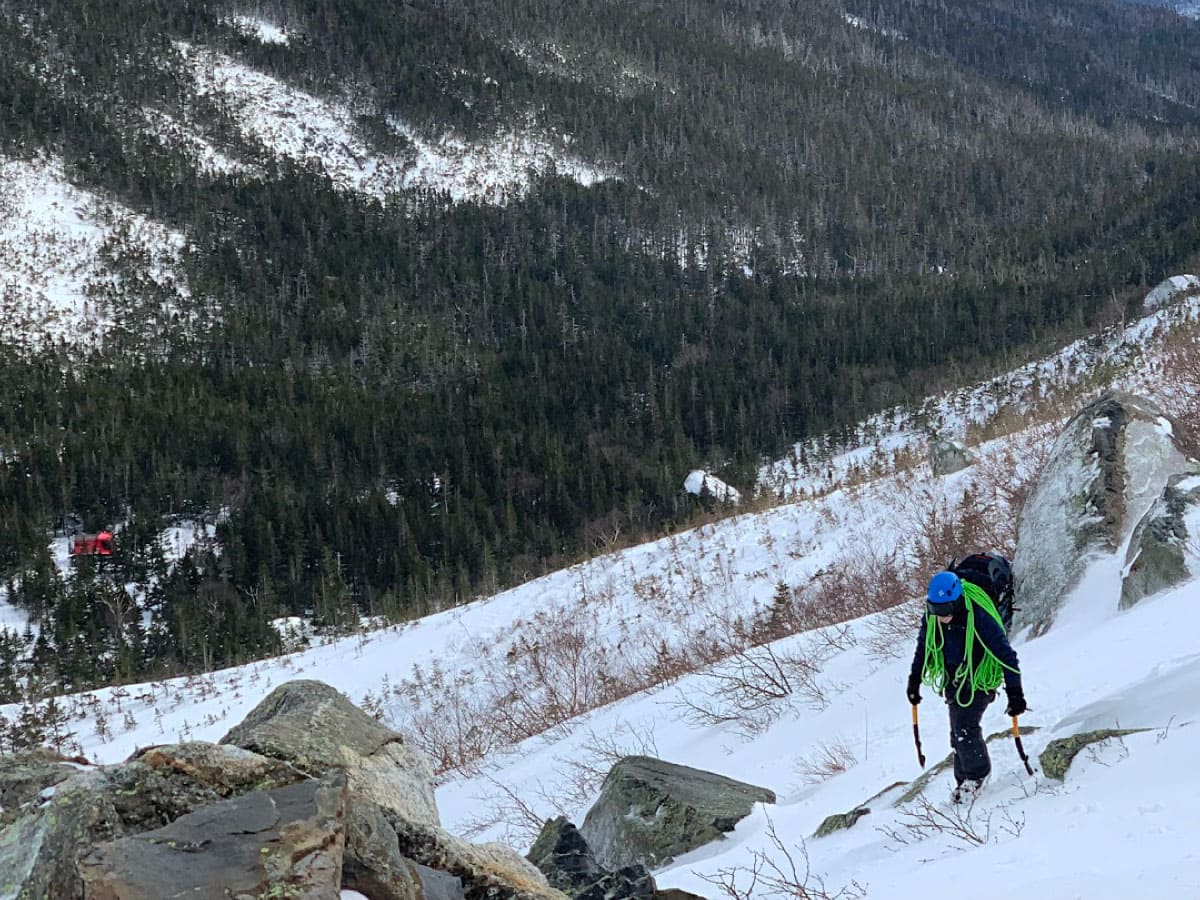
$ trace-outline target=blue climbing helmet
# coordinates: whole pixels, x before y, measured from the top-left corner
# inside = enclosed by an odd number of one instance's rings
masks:
[[[940,616],[952,615],[960,608],[963,591],[962,583],[959,577],[951,571],[945,570],[936,574],[929,583],[927,595],[927,610],[931,615]]]

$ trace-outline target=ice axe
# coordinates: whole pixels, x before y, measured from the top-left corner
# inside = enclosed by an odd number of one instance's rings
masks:
[[[920,729],[917,725],[917,703],[912,703],[912,739],[917,741],[917,760],[920,764],[920,768],[925,768],[925,755],[920,749]],[[1016,719],[1013,720],[1015,726]]]
[[[1030,776],[1034,775],[1034,770],[1031,765],[1022,743],[1019,730],[1018,717],[1014,715],[1012,718],[1012,733],[1017,751],[1020,757],[1023,762],[1027,772]],[[916,718],[916,709],[914,706],[914,729]]]

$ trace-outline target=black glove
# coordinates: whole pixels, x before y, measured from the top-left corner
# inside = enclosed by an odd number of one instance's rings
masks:
[[[1006,710],[1006,714],[1010,716],[1019,716],[1028,710],[1022,688],[1018,685],[1005,687],[1008,700]]]
[[[910,675],[906,688],[907,697],[910,703],[915,706],[921,702],[921,695],[920,690],[921,680],[919,675]]]

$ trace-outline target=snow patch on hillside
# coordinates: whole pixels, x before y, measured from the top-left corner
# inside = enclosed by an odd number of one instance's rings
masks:
[[[121,278],[110,268],[105,256],[120,244],[144,252],[142,273],[152,284],[182,297],[188,292],[175,270],[185,242],[182,233],[172,231],[116,203],[102,199],[69,184],[60,161],[0,160],[0,343],[29,350],[49,343],[84,349],[98,347],[114,325],[116,315],[107,299],[122,292]]]
[[[473,200],[498,204],[528,192],[534,179],[557,172],[587,186],[616,173],[593,166],[569,154],[570,135],[542,134],[533,128],[499,133],[486,142],[470,143],[447,134],[435,139],[421,135],[403,121],[389,120],[390,127],[413,147],[411,153],[395,157],[381,155],[359,135],[348,99],[340,102],[311,95],[217,52],[178,41],[176,45],[188,64],[198,93],[222,100],[245,135],[263,143],[281,157],[328,176],[338,188],[386,200],[399,191],[426,191],[447,196],[454,202]]]
[[[391,120],[392,128],[412,144],[415,152],[412,162],[401,178],[401,186],[407,190],[425,190],[447,193],[454,202],[475,199],[497,204],[526,193],[531,185],[531,174],[543,177],[552,174],[565,176],[585,186],[616,177],[615,173],[589,164],[564,152],[573,139],[568,135],[540,135],[530,130],[501,132],[483,144],[472,144],[448,135],[435,141],[424,138],[409,126],[397,120]]]
[[[291,41],[293,36],[291,32],[278,25],[267,20],[246,15],[234,15],[223,20],[245,36],[265,44],[288,45]]]

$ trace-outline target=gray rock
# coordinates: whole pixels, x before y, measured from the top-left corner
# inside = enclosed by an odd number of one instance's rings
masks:
[[[221,739],[221,744],[232,744],[275,759],[283,760],[315,776],[339,769],[348,773],[350,795],[367,800],[406,819],[434,825],[439,823],[431,764],[419,749],[404,742],[402,736],[373,719],[329,685],[316,681],[296,680],[277,687],[242,722]]]
[[[461,879],[448,873],[437,870],[418,864],[411,864],[419,880],[421,900],[464,900],[465,895]],[[383,900],[373,895],[369,895],[374,900]]]
[[[48,748],[36,748],[31,750],[0,757],[0,826],[9,824],[22,816],[26,809],[41,802],[43,792],[77,774],[80,770],[79,766],[60,754]]]
[[[1062,602],[1077,585],[1093,556],[1114,553],[1160,494],[1171,475],[1186,471],[1191,464],[1174,439],[1170,420],[1150,402],[1124,393],[1108,393],[1087,406],[1068,423],[1019,513],[1016,552],[1014,556],[1015,602],[1014,631],[1029,626],[1034,637],[1050,629]]]
[[[181,817],[164,828],[100,844],[80,864],[88,900],[229,900],[256,900],[267,897],[287,897],[299,900],[336,900],[340,897],[346,792],[345,777],[340,775],[323,781],[312,780],[271,791],[258,791],[212,805]]]
[[[906,786],[907,782],[894,782],[886,788],[852,809],[845,813],[834,814],[826,817],[814,833],[813,838],[826,837],[840,830],[845,830],[851,828],[864,816],[870,813],[877,801],[881,801],[889,794]]]
[[[133,832],[157,828],[204,806],[252,791],[279,788],[308,778],[305,774],[292,766],[237,747],[200,742],[156,746],[142,751],[126,763],[106,769],[108,782],[105,790],[125,826]]]
[[[1148,730],[1149,729],[1100,729],[1050,741],[1039,757],[1040,767],[1047,777],[1062,780],[1076,755],[1087,746],[1106,740],[1118,738]]]
[[[95,842],[121,836],[126,830],[105,791],[107,780],[101,772],[86,772],[74,776],[56,786],[54,795],[32,811],[0,830],[0,897],[24,900],[83,900],[85,893],[77,861]]]
[[[976,457],[971,451],[958,441],[944,438],[935,438],[930,443],[929,451],[932,471],[934,475],[940,477],[955,473],[969,467],[976,462]]]
[[[1173,476],[1160,497],[1135,528],[1127,554],[1120,603],[1122,609],[1131,607],[1144,598],[1189,580],[1193,575],[1188,566],[1188,545],[1197,538],[1189,534],[1187,523],[1188,516],[1200,506],[1200,466],[1195,471]]]
[[[566,894],[550,885],[544,875],[533,864],[505,845],[497,843],[473,844],[452,835],[437,826],[404,819],[385,811],[384,816],[397,834],[399,854],[415,863],[460,879],[464,896],[469,900],[566,900]]]
[[[421,900],[423,881],[416,865],[401,854],[395,830],[375,804],[359,800],[348,809],[346,849],[343,871],[343,886],[358,891],[373,900]],[[462,897],[461,881],[454,879],[458,884],[457,896]]]
[[[546,821],[527,858],[544,873],[551,885],[578,900],[650,900],[657,893],[654,881],[644,866],[634,865],[614,871],[606,870],[597,863],[590,848],[578,829],[563,816]]]
[[[643,756],[631,756],[618,761],[604,781],[599,799],[586,815],[581,831],[600,865],[612,870],[639,863],[653,868],[664,864],[679,855],[723,837],[751,812],[755,802],[775,803],[776,797],[772,791],[715,774]]]

